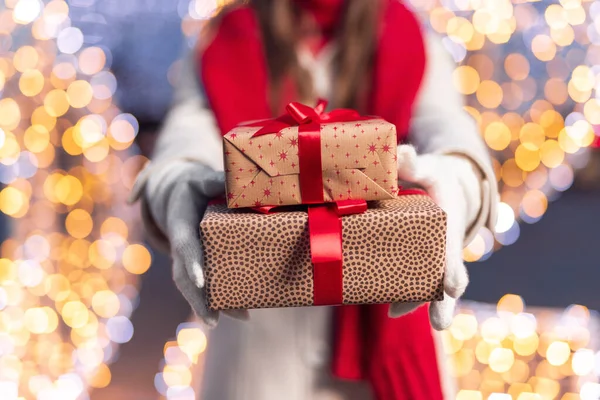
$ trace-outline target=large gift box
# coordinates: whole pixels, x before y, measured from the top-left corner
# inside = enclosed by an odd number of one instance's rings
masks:
[[[324,113],[324,101],[314,109],[295,102],[288,105],[288,114],[273,120],[262,121],[237,127],[224,135],[224,159],[226,179],[227,203],[230,208],[324,203],[348,199],[376,200],[393,199],[398,191],[396,161],[397,136],[395,126],[377,117],[363,117],[351,110],[335,110],[329,113]]]
[[[446,215],[426,194],[401,190],[393,200],[371,202],[366,210],[344,212],[347,204],[342,203],[327,206],[293,207],[266,215],[250,210],[229,209],[223,204],[210,204],[200,225],[201,237],[205,255],[207,299],[209,307],[214,310],[283,307],[335,304],[357,304],[436,301],[443,298],[443,277],[445,261]]]

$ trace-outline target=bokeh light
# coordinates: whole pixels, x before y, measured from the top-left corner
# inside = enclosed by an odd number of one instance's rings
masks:
[[[593,0],[556,0],[540,2],[525,0],[470,1],[410,0],[413,6],[435,31],[446,37],[444,44],[458,64],[453,76],[454,85],[468,100],[467,111],[478,121],[484,141],[495,155],[502,202],[494,235],[495,243],[488,247],[483,229],[464,251],[465,261],[485,260],[494,249],[515,242],[519,235],[519,219],[529,223],[538,221],[548,209],[548,200],[556,198],[552,193],[566,190],[572,185],[574,160],[585,157],[586,149],[598,138],[593,127],[600,124],[600,105],[596,89],[600,71],[597,67],[600,42],[600,2]]]
[[[472,302],[462,302],[451,328],[443,334],[445,350],[453,366],[451,373],[457,379],[459,391],[457,398],[499,399],[551,399],[568,400],[597,398],[600,393],[598,381],[600,374],[600,353],[593,350],[599,348],[600,317],[583,306],[572,306],[563,311],[544,308],[526,308],[521,297],[508,293],[500,299],[496,306]],[[585,338],[583,347],[573,346],[574,337]],[[475,327],[475,332],[469,327],[467,339],[461,326]],[[466,371],[460,368],[466,362],[472,370]],[[475,359],[464,357],[474,351]]]
[[[111,100],[118,86],[113,74],[108,70],[109,50],[92,45],[73,22],[69,4],[62,0],[5,0],[0,15],[0,33],[2,40],[0,58],[0,180],[3,184],[0,194],[0,211],[10,217],[13,235],[0,246],[0,398],[10,400],[88,400],[90,389],[106,387],[111,381],[110,365],[118,354],[117,346],[130,340],[134,332],[130,318],[137,294],[137,276],[148,269],[151,259],[150,252],[138,243],[141,239],[139,230],[129,231],[128,226],[137,226],[138,212],[122,207],[131,185],[131,178],[120,174],[124,163],[132,168],[141,165],[132,144],[139,126],[134,116],[121,113]],[[114,127],[114,136],[107,140],[108,126]],[[74,9],[81,13],[83,2]]]

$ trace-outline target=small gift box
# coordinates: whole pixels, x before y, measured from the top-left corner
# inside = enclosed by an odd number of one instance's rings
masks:
[[[371,202],[367,210],[364,202],[341,202],[324,206],[294,207],[266,215],[249,210],[228,209],[224,204],[210,204],[200,225],[201,238],[205,254],[206,282],[208,306],[214,310],[286,307],[337,304],[366,304],[400,302],[422,302],[442,300],[446,236],[446,215],[428,196],[420,192],[401,191],[393,200]]]
[[[325,102],[321,100],[314,109],[298,103],[290,103],[287,108],[287,114],[276,119],[256,122],[236,127],[224,136],[224,158],[228,207],[232,208],[308,204],[317,204],[349,199],[378,200],[393,199],[398,191],[396,161],[397,136],[395,126],[377,117],[363,117],[353,110],[341,109],[324,114]]]

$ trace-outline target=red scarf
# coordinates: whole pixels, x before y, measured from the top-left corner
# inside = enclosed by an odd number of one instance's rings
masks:
[[[387,318],[388,305],[336,307],[332,368],[337,377],[347,379],[368,379],[378,400],[442,400],[441,388],[434,344],[426,306],[399,319]],[[229,11],[224,17],[209,44],[198,52],[198,66],[206,96],[223,135],[241,122],[272,117],[268,100],[268,71],[258,22],[252,9],[244,6]],[[373,78],[368,104],[368,114],[380,116],[396,125],[400,141],[406,138],[412,109],[425,70],[425,52],[422,34],[415,16],[398,1],[384,0],[385,9],[382,15],[379,38],[373,68]]]

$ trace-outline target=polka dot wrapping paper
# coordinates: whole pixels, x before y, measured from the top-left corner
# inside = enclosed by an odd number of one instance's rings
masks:
[[[315,305],[314,273],[317,269],[310,260],[312,243],[309,239],[309,217],[305,210],[296,208],[267,215],[247,210],[228,209],[223,203],[209,206],[200,227],[205,259],[208,306],[214,310],[306,306]],[[442,299],[445,252],[446,214],[426,195],[400,195],[396,199],[372,202],[365,213],[341,217],[342,233],[342,304],[366,304],[400,302],[432,301]]]

